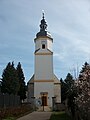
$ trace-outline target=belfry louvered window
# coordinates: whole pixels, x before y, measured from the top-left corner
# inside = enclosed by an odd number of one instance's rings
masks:
[[[42,44],[42,49],[45,49],[45,44]]]

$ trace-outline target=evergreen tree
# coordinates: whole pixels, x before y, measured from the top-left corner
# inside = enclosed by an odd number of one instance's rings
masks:
[[[67,86],[68,91],[69,90],[73,87],[74,83],[74,81],[73,76],[69,73],[68,73],[65,80],[64,80]]]
[[[64,103],[66,99],[67,92],[67,88],[66,83],[61,79],[63,78],[60,79],[61,85],[61,102]]]
[[[3,72],[2,76],[2,80],[1,89],[2,93],[16,94],[18,93],[19,87],[19,82],[16,70],[14,67],[14,63],[13,62],[11,63],[9,62]]]
[[[69,73],[68,73],[65,80],[63,81],[61,78],[60,82],[61,80],[61,96],[62,102],[66,100],[68,97],[74,85],[74,81],[72,75]]]
[[[66,98],[68,101],[68,110],[69,108],[72,114],[72,117],[74,117],[75,113],[75,97],[77,96],[77,92],[74,81],[73,76],[69,73],[68,73],[65,80],[66,94]]]
[[[0,94],[1,92],[1,78],[0,80]]]
[[[23,71],[21,67],[21,66],[20,62],[19,62],[16,69],[17,71],[19,81],[19,85],[20,87],[18,92],[18,96],[19,95],[21,100],[24,100],[26,97],[26,87],[24,79],[25,81],[25,79]]]

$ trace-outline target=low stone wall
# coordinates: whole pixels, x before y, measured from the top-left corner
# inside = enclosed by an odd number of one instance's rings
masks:
[[[55,111],[65,111],[65,105],[61,103],[55,103]]]

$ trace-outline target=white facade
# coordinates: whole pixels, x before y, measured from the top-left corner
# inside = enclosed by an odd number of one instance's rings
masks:
[[[50,33],[46,31],[46,29],[47,25],[45,21],[44,17],[43,15],[43,19],[41,21],[40,28],[40,32],[38,32],[35,39],[34,38],[35,46],[35,53],[34,51],[35,56],[34,73],[33,77],[32,77],[28,83],[28,101],[31,102],[32,102],[33,97],[36,100],[39,105],[40,101],[46,106],[47,105],[51,107],[52,107],[52,98],[56,97],[56,102],[59,103],[61,103],[61,87],[60,82],[56,76],[54,75],[53,70],[53,56],[52,47],[53,39],[51,37]]]
[[[35,42],[35,50],[38,50],[40,47],[42,50],[42,44],[45,44],[45,48],[46,48],[52,51],[52,40],[51,40],[47,38],[39,38],[34,40]]]
[[[54,97],[54,86],[53,82],[35,82],[34,91],[34,95],[36,99],[40,98],[41,100],[41,93],[47,93],[47,99],[46,97],[47,101],[47,105],[51,107],[52,105],[52,97]]]
[[[35,55],[35,78],[33,79],[38,80],[53,80],[53,56],[51,55]],[[47,51],[47,53],[48,53],[48,52]]]
[[[46,98],[44,99],[48,99],[46,101],[46,105],[51,106],[52,106],[52,97],[54,97],[54,87],[53,72],[53,52],[51,51],[52,49],[52,41],[53,43],[52,39],[49,38],[44,36],[45,37],[40,37],[35,39],[34,42],[35,40],[35,70],[34,74],[35,72],[34,77],[34,95],[37,100],[40,99],[42,99],[42,95],[43,93]]]

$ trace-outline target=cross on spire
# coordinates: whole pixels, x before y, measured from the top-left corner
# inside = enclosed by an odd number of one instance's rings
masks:
[[[47,26],[44,15],[44,11],[42,11],[42,16],[43,14],[40,26],[40,31],[45,31],[47,28]]]
[[[43,17],[42,17],[44,20],[44,10],[42,10],[42,13]]]

